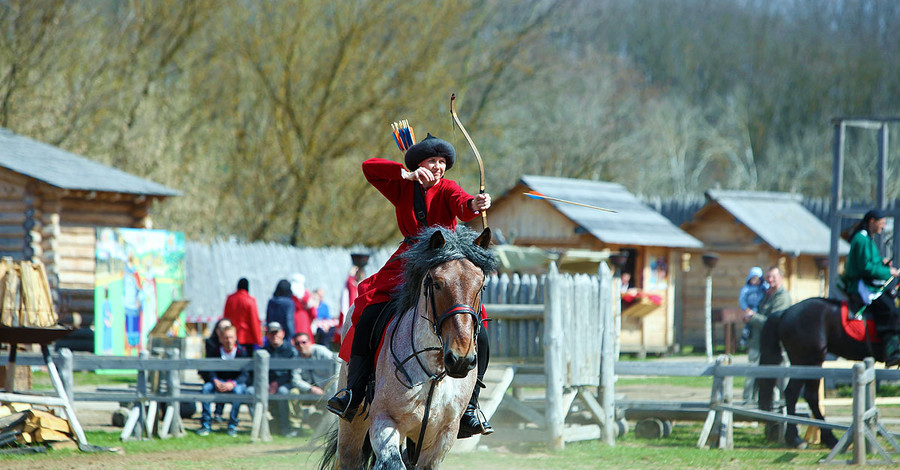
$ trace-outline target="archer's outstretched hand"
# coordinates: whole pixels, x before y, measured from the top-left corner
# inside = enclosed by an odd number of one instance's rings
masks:
[[[473,200],[469,204],[470,208],[475,212],[485,211],[491,207],[491,196],[487,193],[483,193],[475,196]]]

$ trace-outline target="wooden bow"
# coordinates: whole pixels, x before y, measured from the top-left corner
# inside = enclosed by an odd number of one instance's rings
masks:
[[[455,110],[455,93],[452,93],[450,99],[450,112],[454,122],[461,131],[472,149],[476,158],[479,167],[480,177],[480,183],[479,194],[485,194],[485,185],[484,164],[479,152],[470,136],[461,122]],[[488,228],[486,210],[481,212],[483,228]]]

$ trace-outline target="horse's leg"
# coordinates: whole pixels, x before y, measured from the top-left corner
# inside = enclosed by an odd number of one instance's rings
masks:
[[[363,468],[370,455],[364,452],[365,440],[367,436],[367,422],[362,417],[358,416],[350,424],[342,419],[339,423],[339,432],[337,444],[337,458],[335,468],[343,470],[354,470]]]
[[[401,436],[390,416],[385,412],[380,412],[372,417],[369,433],[370,439],[376,458],[375,470],[405,470],[405,466],[400,451]]]
[[[796,415],[796,405],[803,387],[803,381],[795,379],[791,379],[785,389],[784,393],[786,405],[786,411],[788,415]],[[805,448],[806,444],[804,440],[799,437],[797,424],[786,424],[785,435],[785,441],[787,445],[797,448]]]
[[[436,441],[428,449],[423,449],[419,457],[419,465],[415,468],[425,470],[433,470],[438,468],[456,440],[457,431],[439,433]]]
[[[806,380],[803,394],[804,398],[807,402],[815,419],[824,420],[825,418],[820,409],[819,402],[819,397],[818,390],[819,380],[815,379]],[[831,429],[820,428],[821,437],[822,443],[832,449],[838,442]]]
[[[336,461],[335,468],[343,470],[356,470],[364,467],[365,461],[369,458],[369,454],[364,454],[363,450],[368,428],[368,423],[363,416],[358,416],[351,422],[347,422],[342,419],[338,419],[339,430],[338,435]],[[347,364],[342,364],[339,375],[338,382],[338,387],[341,388],[345,387],[347,382]]]

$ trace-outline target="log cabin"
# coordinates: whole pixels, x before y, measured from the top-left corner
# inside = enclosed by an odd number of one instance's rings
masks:
[[[675,336],[674,323],[677,304],[675,286],[680,282],[678,273],[685,250],[701,250],[702,243],[647,206],[620,184],[578,179],[525,175],[517,184],[495,200],[488,216],[489,226],[506,241],[516,246],[531,247],[562,253],[572,250],[606,251],[612,253],[626,252],[628,256],[619,272],[631,274],[630,286],[643,295],[636,302],[622,308],[621,352],[642,354],[667,352],[673,349]],[[556,201],[532,199],[522,193],[536,191],[546,196],[613,210],[609,212]],[[480,217],[469,223],[475,228],[481,228]]]
[[[83,320],[82,327],[91,324],[94,309],[94,283],[96,227],[152,228],[151,209],[154,203],[181,194],[174,189],[93,161],[45,143],[0,128],[0,256],[7,256],[17,260],[39,260],[45,265],[61,323],[71,323],[78,313]]]
[[[738,309],[738,295],[750,268],[757,265],[765,271],[772,266],[779,266],[784,274],[784,283],[794,303],[806,298],[825,295],[828,282],[827,261],[830,250],[830,228],[802,205],[802,196],[790,193],[724,190],[710,190],[706,192],[706,203],[681,228],[704,243],[704,250],[718,254],[718,262],[711,272],[712,282],[712,309],[719,312]],[[690,269],[684,273],[680,296],[683,306],[679,326],[679,343],[683,345],[702,346],[704,341],[705,296],[707,269],[701,262],[700,251],[694,250]],[[839,255],[842,259],[849,251],[849,244],[841,238],[839,242]],[[715,343],[721,344],[725,330],[717,328]]]

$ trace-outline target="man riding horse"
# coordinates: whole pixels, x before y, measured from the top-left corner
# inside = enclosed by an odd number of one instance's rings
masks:
[[[874,209],[867,212],[862,219],[855,227],[851,239],[850,250],[841,279],[842,286],[849,298],[855,312],[864,306],[866,312],[871,313],[876,326],[876,331],[884,342],[884,363],[889,367],[900,364],[900,311],[893,298],[885,293],[885,285],[897,277],[900,271],[891,265],[891,261],[881,257],[874,235],[882,233],[886,222],[886,215],[880,210]]]
[[[363,163],[362,168],[366,179],[394,205],[397,222],[404,239],[400,246],[381,270],[358,285],[359,295],[354,303],[351,329],[341,346],[340,357],[349,362],[347,386],[328,401],[328,410],[351,422],[363,403],[373,368],[373,360],[381,339],[380,334],[393,312],[386,311],[395,287],[403,278],[403,263],[401,255],[412,246],[414,236],[426,227],[438,225],[454,229],[458,219],[469,222],[491,206],[491,197],[486,193],[471,197],[456,182],[444,178],[444,173],[452,167],[456,159],[456,151],[450,143],[429,135],[425,139],[409,148],[404,155],[405,167],[397,162],[379,158],[371,158]],[[479,418],[477,401],[481,384],[489,359],[489,348],[486,331],[482,327],[476,339],[477,349],[477,374],[480,384],[475,386],[470,402],[461,419],[459,437],[468,437],[474,434],[488,434],[493,432],[491,424]],[[482,308],[481,317],[486,317]]]

